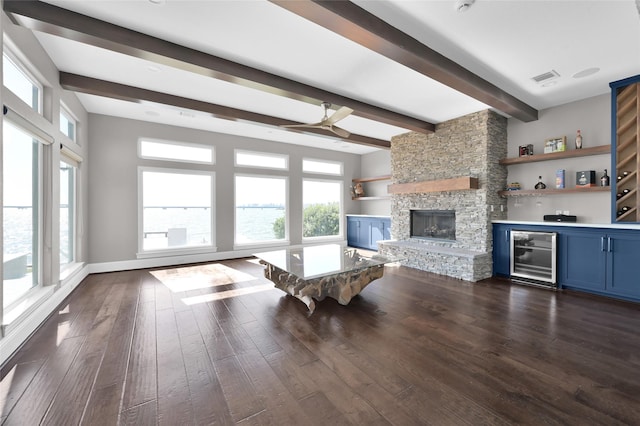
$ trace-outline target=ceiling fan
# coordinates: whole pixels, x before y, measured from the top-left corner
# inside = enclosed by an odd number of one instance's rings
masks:
[[[346,130],[334,125],[337,122],[345,118],[353,112],[354,110],[344,106],[340,108],[329,117],[328,114],[328,110],[331,106],[331,103],[327,102],[323,102],[321,104],[324,109],[324,115],[321,121],[316,123],[304,124],[284,125],[280,127],[289,128],[315,128],[327,130],[343,138],[348,138],[351,133]]]

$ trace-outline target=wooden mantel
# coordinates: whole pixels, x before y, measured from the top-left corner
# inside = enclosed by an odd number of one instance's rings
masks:
[[[388,193],[393,194],[400,194],[423,193],[431,192],[452,191],[474,189],[478,189],[478,178],[466,176],[464,177],[452,178],[448,179],[394,184],[388,185]]]

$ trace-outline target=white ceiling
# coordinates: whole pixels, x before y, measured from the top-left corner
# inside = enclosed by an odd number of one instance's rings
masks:
[[[609,92],[609,82],[640,74],[640,17],[635,0],[532,1],[516,0],[507,1],[479,0],[465,13],[454,11],[454,0],[426,1],[383,1],[355,0],[356,4],[536,109],[543,109]],[[433,123],[437,123],[488,108],[488,106],[267,1],[238,1],[142,0],[112,1],[46,1],[51,4],[329,91]],[[59,70],[301,122],[317,122],[323,116],[321,107],[129,56],[43,33],[36,35]],[[126,102],[79,93],[80,100],[89,112],[149,121],[361,154],[378,150],[371,147],[313,135],[296,133],[273,127],[213,118],[206,114],[158,104]],[[408,130],[351,115],[337,124],[353,133],[387,140]],[[544,87],[534,82],[531,77],[554,69],[560,76],[552,86]],[[582,78],[572,78],[577,72],[598,67],[600,72]]]

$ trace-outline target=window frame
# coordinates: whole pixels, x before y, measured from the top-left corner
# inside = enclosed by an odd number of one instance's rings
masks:
[[[38,89],[37,104],[36,108],[31,104],[26,102],[8,86],[4,85],[4,76],[3,79],[3,86],[23,102],[31,109],[41,116],[43,115],[44,91],[44,85],[35,75],[31,70],[29,65],[25,64],[25,61],[19,59],[19,55],[10,47],[5,42],[3,45],[3,56],[6,56],[9,61],[17,68],[32,85]]]
[[[61,166],[63,163],[72,169],[72,182],[69,182],[68,193],[68,197],[73,197],[73,200],[68,200],[68,208],[74,207],[73,208],[69,215],[69,222],[68,227],[69,231],[70,257],[69,262],[63,264],[60,261],[60,279],[64,279],[68,274],[69,270],[74,268],[77,263],[77,231],[78,209],[78,178],[79,170],[78,163],[74,160],[69,158],[63,154],[60,155],[60,160]],[[61,237],[59,243],[59,251],[63,250]],[[60,195],[62,195],[63,188],[60,186]],[[61,209],[61,202],[58,208]],[[60,214],[60,221],[62,218]]]
[[[44,288],[44,272],[43,268],[44,246],[44,235],[48,230],[44,221],[44,209],[47,207],[44,194],[45,182],[44,167],[45,147],[50,146],[49,143],[41,138],[29,129],[22,126],[19,121],[14,121],[5,115],[3,126],[6,126],[8,122],[16,129],[31,138],[31,145],[33,150],[33,144],[37,142],[37,148],[36,150],[37,158],[35,162],[32,156],[32,166],[37,168],[37,172],[36,176],[37,180],[36,185],[32,185],[32,189],[37,190],[37,196],[31,198],[37,200],[37,214],[35,217],[35,223],[31,224],[36,234],[31,236],[32,242],[36,244],[36,247],[32,247],[33,251],[32,256],[32,270],[31,274],[32,286],[24,293],[5,307],[4,288],[5,285],[3,277],[1,291],[3,292],[1,312],[5,315],[9,312],[20,306],[22,302],[29,299],[36,293]],[[33,177],[34,170],[33,167],[31,172]],[[3,248],[4,246],[4,232],[3,234]],[[34,276],[34,264],[36,270]]]
[[[301,226],[302,224],[301,233],[302,242],[304,243],[335,240],[343,240],[345,235],[344,220],[344,181],[337,179],[323,179],[319,178],[303,177],[301,183],[302,192],[301,203]],[[304,187],[305,181],[329,183],[338,184],[339,220],[339,233],[336,235],[323,236],[307,237],[304,236],[304,214],[305,194]]]
[[[234,201],[233,205],[234,213],[233,239],[234,245],[234,250],[241,249],[245,249],[253,247],[264,247],[290,245],[290,199],[289,195],[290,191],[290,178],[288,175],[266,174],[234,173],[233,184],[233,197]],[[237,178],[240,177],[274,179],[284,180],[285,190],[284,198],[285,204],[285,211],[284,215],[285,221],[285,234],[283,239],[278,239],[262,240],[247,242],[239,242],[237,238],[237,226],[238,222],[237,213]]]
[[[234,166],[237,168],[244,168],[263,169],[283,171],[289,171],[289,154],[282,154],[242,149],[234,149]],[[266,158],[275,158],[284,159],[284,167],[263,166],[259,165],[245,164],[238,164],[238,154],[245,154],[258,156]]]
[[[141,137],[138,139],[137,150],[137,154],[140,159],[159,161],[165,161],[192,164],[215,165],[216,157],[215,146],[198,143],[193,143],[180,141],[166,140],[154,138]],[[211,153],[211,161],[203,161],[182,159],[167,157],[162,157],[143,155],[142,150],[142,143],[147,142],[165,145],[203,149],[208,149]]]
[[[216,188],[216,172],[207,170],[180,169],[176,168],[160,167],[138,166],[138,228],[137,233],[138,247],[137,258],[153,258],[163,256],[170,256],[208,253],[217,251],[216,242]],[[170,173],[186,175],[192,175],[209,176],[211,180],[210,196],[211,204],[209,207],[211,214],[210,222],[211,236],[210,244],[206,245],[190,246],[183,246],[176,248],[167,248],[147,250],[144,249],[144,187],[143,189],[144,181],[143,176],[144,172],[166,173]]]

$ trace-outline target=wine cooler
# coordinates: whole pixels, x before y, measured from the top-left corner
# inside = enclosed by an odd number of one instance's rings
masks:
[[[510,240],[510,271],[512,281],[533,285],[556,288],[557,286],[556,273],[556,242],[557,234],[552,232],[536,232],[512,230]]]

